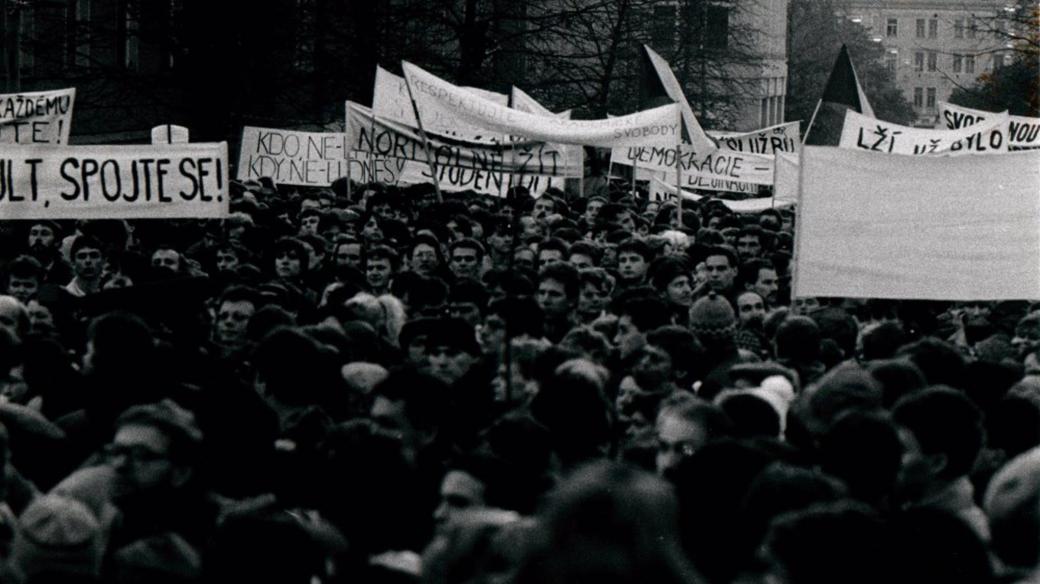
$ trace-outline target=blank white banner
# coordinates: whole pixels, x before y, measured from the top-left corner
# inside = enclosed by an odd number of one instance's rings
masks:
[[[798,210],[794,295],[807,296],[950,300],[1040,299],[1040,152],[1021,152],[988,156],[932,157],[893,155],[824,147],[804,147],[801,157],[801,192]]]

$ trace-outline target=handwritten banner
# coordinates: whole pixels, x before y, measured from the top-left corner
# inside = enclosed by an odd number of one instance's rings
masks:
[[[551,185],[562,189],[564,185],[564,178],[533,175],[506,175],[473,168],[442,167],[438,169],[438,184],[442,191],[449,192],[472,190],[480,194],[500,197],[504,196],[510,186],[522,185],[528,188],[533,196],[541,196]],[[378,182],[395,185],[428,184],[433,183],[433,177],[427,164],[414,161],[380,155],[354,152],[350,161],[352,179],[362,182]]]
[[[61,90],[10,94],[0,94],[0,144],[50,144],[54,145],[67,144],[71,125],[75,95],[75,87]]]
[[[483,128],[492,133],[524,137],[533,140],[555,143],[607,147],[676,145],[681,139],[680,122],[678,105],[673,104],[624,116],[599,120],[569,120],[545,117],[509,108],[483,98],[439,78],[405,61],[403,68],[425,128],[427,123],[450,124],[464,123]]]
[[[757,154],[772,155],[778,152],[797,152],[800,148],[800,139],[799,122],[789,122],[746,133],[726,132],[709,132],[710,135],[718,140],[720,148]]]
[[[278,184],[321,187],[330,185],[333,181],[347,175],[346,155],[347,151],[346,133],[319,133],[245,126],[243,132],[236,178],[242,181],[268,177]]]
[[[524,91],[517,87],[513,86],[511,90],[510,102],[512,107],[517,110],[545,117],[553,117],[563,119],[570,119],[572,113],[570,109],[563,112],[556,113],[546,108]]]
[[[999,116],[1005,115],[1009,112],[995,113],[959,106],[943,101],[938,101],[940,118],[947,129],[959,129]],[[1010,148],[1013,150],[1040,147],[1040,118],[1020,116],[1010,116],[1009,127]]]
[[[921,129],[886,122],[847,110],[840,142],[840,148],[909,155],[956,155],[1001,153],[1009,151],[1009,117],[1005,114],[993,114],[991,118],[961,129],[946,130]]]
[[[227,146],[224,142],[170,145],[54,146],[29,148],[22,146],[0,146],[0,216],[4,219],[197,218],[223,218],[228,214],[227,182],[228,178]]]
[[[523,141],[502,145],[467,143],[429,136],[429,146],[437,167],[450,167],[467,168],[481,171],[525,175],[580,177],[583,171],[580,151],[573,149],[561,150],[556,146],[540,142]],[[348,148],[357,151],[427,163],[427,157],[422,138],[413,128],[373,115],[370,109],[352,102],[347,102],[347,124]]]
[[[774,166],[773,157],[730,150],[720,149],[705,155],[698,155],[689,144],[684,144],[679,158],[683,176],[700,177],[710,180],[736,181],[761,185],[769,185],[773,184]],[[677,154],[675,146],[668,148],[613,148],[612,153],[612,163],[630,166],[635,165],[652,170],[675,173]]]

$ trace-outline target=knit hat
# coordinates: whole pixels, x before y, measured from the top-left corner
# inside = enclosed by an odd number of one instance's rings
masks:
[[[737,322],[733,308],[725,298],[719,295],[715,291],[711,291],[708,295],[697,300],[690,309],[689,316],[689,328],[702,339],[707,338],[722,338],[733,335],[736,330]]]
[[[19,518],[18,529],[11,551],[11,563],[27,578],[37,574],[52,573],[98,576],[104,550],[102,529],[93,513],[82,503],[74,499],[50,494],[36,498],[25,510]]]

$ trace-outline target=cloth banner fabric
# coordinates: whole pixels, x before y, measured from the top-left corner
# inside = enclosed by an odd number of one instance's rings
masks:
[[[960,129],[989,119],[1007,114],[1009,112],[994,113],[960,106],[943,101],[938,101],[940,121],[948,129]],[[1040,148],[1040,118],[1011,115],[1009,123],[1009,130],[1010,146],[1011,150],[1026,148]]]
[[[705,191],[730,192],[758,196],[760,192],[761,185],[736,181],[711,178],[695,175],[682,175],[682,188],[687,189],[696,189]],[[672,185],[671,196],[674,196],[674,169],[667,172],[639,167],[634,167],[637,181],[650,181],[650,188],[654,188],[653,180],[658,179]]]
[[[71,126],[75,96],[75,87],[51,91],[0,94],[0,145],[9,144],[49,144],[54,145],[67,144]]]
[[[438,187],[445,192],[455,192],[469,190],[488,196],[504,197],[509,187],[522,185],[528,188],[532,196],[540,196],[550,187],[563,188],[565,179],[560,177],[553,177],[534,175],[504,175],[500,173],[479,172],[474,170],[456,167],[439,167],[438,172]],[[393,185],[429,184],[434,180],[427,163],[381,155],[353,152],[350,160],[352,180],[363,182],[378,182]]]
[[[222,142],[168,145],[15,146],[0,146],[0,219],[222,218],[228,215],[227,181],[230,177],[227,162],[227,144]]]
[[[710,132],[708,133],[719,141],[719,147],[723,149],[756,154],[773,155],[779,152],[797,152],[801,146],[799,122],[788,122],[749,132],[742,133],[734,132]]]
[[[151,128],[151,144],[168,144],[189,143],[190,134],[189,129],[183,126],[168,124],[161,125]]]
[[[680,83],[675,76],[669,63],[657,53],[648,46],[644,44],[644,50],[658,77],[665,92],[679,106],[686,133],[687,141],[698,151],[706,153],[713,151],[717,146],[705,133],[690,106]]]
[[[347,139],[344,133],[309,132],[246,126],[243,131],[237,169],[237,179],[243,181],[269,177],[277,184],[304,186],[326,187],[339,178],[347,176]]]
[[[556,113],[546,108],[540,103],[528,94],[516,86],[512,86],[510,99],[511,107],[517,110],[545,117],[554,117],[562,119],[570,119],[572,114],[571,110]]]
[[[682,166],[682,175],[684,183],[699,177],[710,180],[734,181],[762,185],[772,185],[774,178],[774,161],[772,156],[723,149],[719,149],[707,154],[697,154],[689,144],[684,144],[679,159]],[[670,172],[673,177],[676,170],[676,146],[667,147],[637,147],[613,148],[611,154],[611,163],[650,169],[655,171]],[[683,185],[692,188],[700,188],[693,185]]]
[[[799,154],[787,153],[777,153],[775,162],[774,198],[778,201],[796,203],[798,199],[799,183],[800,178],[799,173]]]
[[[1009,149],[1009,117],[1005,114],[994,114],[992,118],[958,130],[940,130],[915,128],[886,122],[848,110],[846,114],[839,147],[843,148],[895,154],[920,155],[960,155],[1006,153]]]
[[[775,208],[783,208],[792,206],[794,202],[786,202],[776,201],[771,197],[763,197],[754,199],[738,200],[715,199],[720,201],[727,207],[735,212],[746,213],[760,212],[766,209]],[[668,193],[674,197],[676,190],[675,186],[670,184],[656,177],[653,177],[654,188]],[[683,199],[691,201],[699,201],[707,197],[689,192],[684,189],[682,192]]]
[[[599,120],[567,120],[545,117],[505,107],[443,80],[405,61],[403,68],[425,130],[434,127],[453,127],[462,122],[485,129],[491,133],[525,137],[532,140],[555,143],[603,147],[677,145],[681,139],[679,108],[673,104],[624,116]]]
[[[1000,156],[950,157],[915,157],[819,147],[805,147],[801,155],[801,194],[798,207],[794,295],[799,296],[950,300],[1040,299],[1040,151],[1016,152]]]
[[[576,148],[566,149],[542,142],[523,141],[499,145],[468,143],[427,135],[431,153],[437,167],[457,167],[483,173],[497,173],[569,177],[581,177],[583,170],[580,150]],[[349,150],[427,163],[427,158],[422,137],[416,129],[373,115],[372,110],[361,105],[347,101],[346,131]]]

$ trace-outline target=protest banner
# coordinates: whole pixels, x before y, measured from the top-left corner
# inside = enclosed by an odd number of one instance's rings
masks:
[[[169,124],[165,124],[151,128],[151,144],[168,144],[189,143],[189,132],[188,128],[182,126]]]
[[[809,296],[946,300],[1040,299],[1040,152],[1028,151],[996,156],[950,157],[918,157],[819,147],[804,147],[801,156],[801,193],[798,207],[794,296]],[[985,188],[979,183],[982,176],[989,183]]]
[[[960,106],[943,101],[938,101],[941,123],[948,129],[960,129],[990,119],[995,116],[1005,115],[1009,112],[994,113]],[[1010,149],[1035,148],[1040,147],[1040,118],[1011,115],[1009,123]]]
[[[800,149],[801,141],[799,130],[799,122],[789,122],[745,133],[729,132],[708,132],[711,136],[718,140],[720,148],[724,149],[757,154],[772,155],[778,152],[796,152]]]
[[[431,154],[436,167],[450,167],[470,169],[481,172],[568,177],[581,177],[583,171],[580,149],[565,149],[543,142],[523,141],[506,144],[486,144],[462,142],[434,136],[427,136]],[[427,163],[424,140],[417,130],[400,123],[373,115],[372,110],[348,100],[346,130],[348,150]]]
[[[770,197],[762,197],[753,199],[737,200],[715,199],[720,201],[728,208],[736,212],[745,213],[759,212],[771,208],[780,208],[789,207],[795,203],[787,201],[786,202],[776,201]],[[655,176],[652,180],[654,190],[658,189],[667,192],[670,196],[674,196],[676,189],[674,185],[669,184]],[[683,200],[698,201],[708,198],[688,191],[684,189],[682,192]]]
[[[1003,153],[1009,151],[1009,117],[1005,114],[994,114],[991,118],[967,127],[955,130],[940,130],[915,128],[886,122],[848,110],[846,114],[839,147],[885,153],[915,155],[958,155]]]
[[[697,154],[689,144],[683,144],[680,160],[682,167],[682,175],[688,177],[693,176],[708,179],[734,181],[762,185],[771,185],[774,178],[774,162],[772,156],[722,149],[703,155]],[[613,148],[611,155],[611,163],[650,169],[656,171],[676,171],[676,147],[643,147]]]
[[[688,102],[683,91],[681,84],[675,76],[669,63],[657,53],[648,46],[644,44],[644,54],[649,61],[660,82],[660,86],[668,97],[679,106],[684,127],[686,131],[685,141],[689,143],[697,150],[704,153],[712,152],[717,146],[705,133]]]
[[[569,110],[557,113],[546,108],[528,94],[516,86],[512,86],[510,99],[511,107],[517,110],[545,117],[553,117],[563,119],[570,119],[572,112]]]
[[[0,144],[50,144],[54,145],[67,144],[71,125],[75,95],[75,87],[61,90],[7,94],[0,94]]]
[[[400,123],[411,128],[419,127],[405,79],[377,66],[372,109],[375,115]],[[502,134],[490,133],[485,129],[459,121],[434,119],[424,121],[424,129],[427,133],[466,141],[489,144],[498,144],[506,141]],[[509,96],[502,94],[476,88],[460,88],[504,107],[509,103]]]
[[[347,142],[345,133],[320,133],[245,126],[243,132],[237,170],[237,179],[243,181],[269,177],[277,184],[324,187],[339,178],[347,176]]]
[[[681,139],[678,105],[673,104],[624,116],[599,120],[569,120],[545,117],[502,106],[443,80],[405,61],[403,68],[424,125],[430,122],[450,126],[461,122],[483,128],[492,133],[524,137],[533,140],[555,143],[606,147],[668,145],[675,146]]]
[[[533,196],[541,196],[550,185],[562,189],[564,178],[533,175],[507,175],[471,168],[443,167],[438,169],[439,187],[446,192],[456,192],[466,190],[472,190],[480,194],[500,197],[504,196],[510,185],[522,185],[528,188]],[[351,167],[351,177],[358,182],[379,182],[384,184],[397,185],[428,184],[434,182],[428,165],[423,162],[390,157],[379,154],[354,153],[350,161]]]
[[[774,197],[777,201],[790,202],[792,203],[797,202],[799,185],[799,164],[800,156],[797,154],[780,152],[776,154],[775,163]]]
[[[30,148],[22,146],[0,146],[0,216],[4,219],[198,218],[223,218],[228,214],[227,183],[228,179],[227,146],[224,142],[175,145],[61,146]]]

